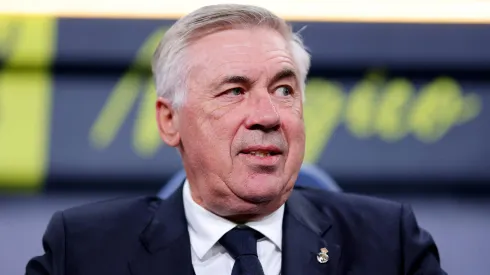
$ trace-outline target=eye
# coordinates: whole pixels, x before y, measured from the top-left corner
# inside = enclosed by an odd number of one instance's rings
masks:
[[[238,96],[244,94],[244,89],[237,87],[235,88],[233,88],[226,91],[225,94],[233,96]]]
[[[287,86],[280,86],[275,90],[275,94],[279,96],[284,97],[291,96],[293,93],[293,91],[291,87]]]

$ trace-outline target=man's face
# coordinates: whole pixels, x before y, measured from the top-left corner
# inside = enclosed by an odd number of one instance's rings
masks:
[[[209,210],[221,216],[233,216],[262,215],[275,210],[286,201],[294,184],[304,156],[305,138],[302,110],[302,99],[297,67],[284,39],[274,31],[262,28],[228,30],[215,33],[201,38],[186,49],[186,57],[191,66],[187,80],[187,92],[186,99],[181,109],[176,113],[180,148],[194,200]]]

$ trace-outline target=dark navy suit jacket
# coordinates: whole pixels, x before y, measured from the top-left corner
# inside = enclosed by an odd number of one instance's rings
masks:
[[[283,225],[282,275],[389,275],[404,274],[433,275],[446,274],[440,267],[437,248],[429,234],[418,227],[412,211],[405,205],[368,197],[308,189],[295,189],[286,204]],[[26,275],[170,275],[194,275],[191,259],[190,243],[180,190],[166,200],[156,198],[119,199],[82,206],[56,213],[50,222],[43,238],[45,254],[29,261],[26,268]],[[316,258],[322,247],[328,248],[329,261],[321,264]]]

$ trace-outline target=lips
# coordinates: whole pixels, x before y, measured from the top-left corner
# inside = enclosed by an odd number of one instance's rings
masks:
[[[241,154],[246,154],[259,157],[265,157],[274,156],[282,154],[282,150],[275,146],[250,146],[240,151]]]

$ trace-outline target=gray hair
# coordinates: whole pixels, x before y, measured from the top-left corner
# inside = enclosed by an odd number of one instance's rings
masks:
[[[299,34],[293,32],[291,27],[285,21],[266,9],[256,6],[232,4],[222,4],[203,7],[181,18],[167,31],[161,40],[153,56],[152,65],[153,74],[155,78],[157,95],[169,100],[175,108],[179,108],[184,102],[186,90],[186,79],[190,64],[184,60],[184,49],[192,42],[206,35],[227,29],[253,27],[265,27],[277,31],[288,42],[291,53],[299,74],[303,99],[307,74],[310,66],[310,57]]]

